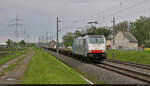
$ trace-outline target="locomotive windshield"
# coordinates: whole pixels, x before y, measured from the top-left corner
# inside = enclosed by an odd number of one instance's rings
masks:
[[[104,43],[104,39],[101,37],[99,38],[89,38],[89,43],[94,44],[100,44]]]

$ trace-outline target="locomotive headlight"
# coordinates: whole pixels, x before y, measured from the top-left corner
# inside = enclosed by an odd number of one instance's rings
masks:
[[[102,50],[102,53],[105,53],[105,50]]]
[[[91,50],[87,51],[90,53],[93,51]]]
[[[104,53],[108,53],[106,52],[108,51],[104,50],[103,49]]]

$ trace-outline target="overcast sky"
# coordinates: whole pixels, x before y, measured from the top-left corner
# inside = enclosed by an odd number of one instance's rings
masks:
[[[19,33],[20,39],[23,39],[23,32],[25,28],[27,33],[31,34],[30,35],[30,41],[34,42],[38,42],[38,37],[44,35],[45,35],[46,32],[50,33],[47,35],[55,37],[56,31],[56,16],[59,16],[59,18],[62,22],[59,23],[59,29],[63,29],[59,32],[60,36],[59,38],[61,42],[61,40],[63,35],[67,32],[71,32],[75,31],[75,28],[84,28],[89,25],[86,23],[89,21],[97,21],[100,23],[96,26],[110,26],[112,25],[111,21],[114,16],[116,19],[116,23],[118,23],[125,20],[132,21],[133,21],[141,16],[150,16],[150,0],[0,0],[0,42],[4,42],[9,38],[14,40],[14,27],[10,27],[9,24],[13,24],[15,22],[11,20],[16,17],[17,14],[20,19],[20,23],[23,24],[19,29]]]

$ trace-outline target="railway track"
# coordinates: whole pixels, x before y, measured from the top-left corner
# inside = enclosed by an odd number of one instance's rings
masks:
[[[130,62],[117,60],[111,59],[107,59],[104,61],[111,62],[121,64],[127,65],[135,67],[142,68],[148,70],[150,70],[150,66],[141,64],[134,63]]]
[[[131,78],[135,78],[133,79],[141,81],[145,83],[150,83],[150,66],[139,64],[129,62],[125,61],[116,60],[112,59],[107,59],[105,60],[99,64],[95,64],[91,63],[94,65],[98,67],[100,67],[107,70],[118,73],[119,74],[130,77]],[[71,56],[67,54],[71,53],[72,52],[65,51],[61,54],[68,56]],[[149,74],[138,71],[137,69],[140,69],[144,71],[144,70],[149,71]],[[136,68],[136,70],[134,70],[129,68],[123,67],[126,66],[128,66]],[[118,65],[116,65],[112,64],[114,63]],[[119,66],[121,65],[125,65],[123,66]],[[53,49],[52,51],[54,51]]]
[[[137,71],[139,70],[134,70],[124,66],[125,67],[119,65],[121,65],[131,66],[132,67],[143,70],[144,71],[145,70],[150,72],[150,67],[146,65],[143,65],[129,62],[116,60],[111,59],[107,59],[103,62],[101,63],[103,64],[94,64],[97,66],[108,70],[111,71],[118,73],[122,75],[124,75],[135,79],[138,80],[142,81],[146,83],[150,83],[150,74],[145,73],[141,72]],[[118,66],[113,64],[113,63],[118,64]]]

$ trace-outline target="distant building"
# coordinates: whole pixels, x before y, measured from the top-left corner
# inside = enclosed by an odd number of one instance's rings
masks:
[[[56,48],[56,42],[53,40],[52,40],[49,45],[51,49],[52,48]]]
[[[133,49],[138,49],[138,42],[134,36],[129,32],[127,30],[126,32],[118,31],[116,35],[115,36],[115,44],[113,47],[113,39],[112,38],[108,40],[107,41],[107,46],[109,45],[112,47],[110,48],[121,49],[128,49],[126,50]]]
[[[6,48],[7,47],[7,43],[0,43],[0,48]]]

